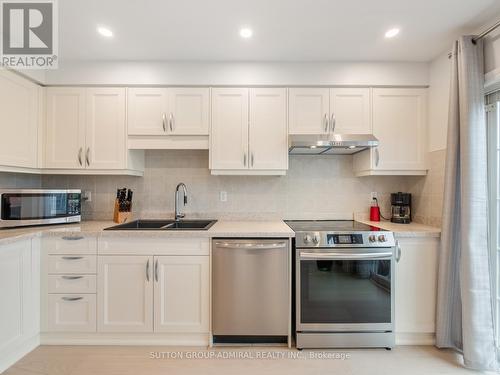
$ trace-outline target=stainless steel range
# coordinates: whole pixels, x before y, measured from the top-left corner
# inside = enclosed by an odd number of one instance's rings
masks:
[[[395,342],[394,337],[394,263],[400,255],[393,233],[352,221],[287,221],[288,225],[295,231],[296,277],[295,287],[296,291],[296,344],[299,349],[308,348],[393,347]]]

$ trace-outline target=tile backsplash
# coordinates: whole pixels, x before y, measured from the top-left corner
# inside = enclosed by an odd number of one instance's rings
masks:
[[[42,179],[40,175],[27,174],[17,173],[6,173],[2,172],[0,175],[0,189],[19,188],[41,188]]]
[[[372,191],[377,192],[384,216],[389,215],[390,199],[390,192],[407,191],[416,185],[416,178],[383,176],[355,177],[352,170],[352,157],[348,155],[322,156],[294,156],[290,158],[289,170],[286,176],[212,176],[208,168],[208,151],[188,150],[167,151],[163,150],[146,151],[146,167],[144,177],[114,176],[42,176],[42,186],[46,188],[79,188],[92,191],[92,201],[83,203],[83,214],[85,219],[112,220],[113,202],[118,187],[127,187],[134,190],[134,205],[133,210],[135,218],[156,217],[172,217],[174,209],[174,191],[177,184],[182,181],[188,186],[189,202],[185,209],[187,217],[240,218],[352,218],[353,213],[368,212]],[[221,202],[219,198],[221,190],[227,192],[227,202]]]

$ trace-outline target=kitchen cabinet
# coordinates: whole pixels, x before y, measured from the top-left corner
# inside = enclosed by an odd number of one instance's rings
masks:
[[[153,332],[153,256],[136,256],[98,256],[97,294],[98,298],[97,312],[98,332]]]
[[[39,320],[40,302],[39,298],[40,282],[40,266],[39,251],[37,246],[32,246],[32,240],[28,239],[0,246],[0,298],[2,305],[0,312],[0,372],[5,369],[37,346],[37,335],[39,331]]]
[[[213,174],[284,174],[288,167],[287,144],[288,146],[287,128],[286,89],[274,88],[257,88],[253,89],[241,88],[218,88],[212,90],[212,121],[210,151],[210,167]]]
[[[183,88],[127,88],[128,102],[128,126],[129,148],[134,149],[208,149],[210,88]]]
[[[379,141],[379,146],[373,149],[366,150],[354,155],[354,171],[357,176],[372,175],[425,175],[427,171],[425,158],[426,152],[425,140],[427,115],[427,90],[422,88],[377,88],[372,91],[373,134]]]
[[[127,150],[125,121],[125,88],[94,88],[52,87],[47,89],[47,115],[44,168],[49,172],[56,174],[60,173],[67,174],[82,172],[89,174],[123,174],[142,175],[144,167],[144,154],[136,151],[132,152]]]
[[[209,304],[209,266],[209,257],[205,256],[160,256],[155,258],[154,314],[154,332],[177,332],[181,333],[194,332],[209,332],[208,314]]]
[[[33,168],[38,168],[38,162],[39,112],[39,102],[42,100],[41,95],[41,88],[37,85],[23,78],[12,72],[2,69],[0,72],[0,103],[2,103],[0,114],[0,121],[2,128],[2,135],[0,138],[0,169],[6,170],[10,167]]]
[[[289,91],[289,107],[290,121],[289,130],[290,134],[327,134],[331,133],[348,134],[371,134],[371,119],[370,88],[291,88]]]
[[[401,257],[395,268],[395,327],[397,344],[424,345],[432,345],[434,340],[435,326],[435,317],[437,285],[439,238],[419,237],[421,238],[399,238],[398,241],[401,248]]]

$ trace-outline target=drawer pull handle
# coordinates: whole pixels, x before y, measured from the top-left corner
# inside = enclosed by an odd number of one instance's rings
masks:
[[[75,241],[84,239],[84,237],[82,236],[75,236],[77,237],[71,236],[66,236],[61,238],[64,240],[71,241]]]
[[[84,277],[82,276],[62,276],[62,279],[70,280],[74,280],[81,279]]]
[[[80,260],[84,258],[81,256],[63,256],[62,259],[65,260]]]
[[[81,300],[84,298],[82,297],[62,297],[62,300],[67,301],[71,301],[69,302]]]

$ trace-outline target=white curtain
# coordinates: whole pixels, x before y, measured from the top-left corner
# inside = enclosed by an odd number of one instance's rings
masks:
[[[436,342],[438,347],[457,349],[463,353],[465,367],[477,370],[497,370],[497,365],[489,261],[488,238],[488,213],[487,132],[484,105],[484,93],[483,50],[482,41],[472,43],[472,37],[464,36],[454,43],[452,55],[452,68],[448,130],[442,233],[438,283]]]

